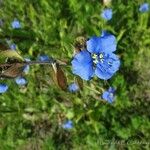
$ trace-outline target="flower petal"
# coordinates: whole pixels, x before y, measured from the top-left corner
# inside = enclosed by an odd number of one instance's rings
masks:
[[[23,85],[27,84],[27,80],[25,78],[21,77],[17,77],[15,80],[15,82],[19,85],[23,86]]]
[[[38,58],[39,61],[49,61],[50,60],[48,55],[40,55]]]
[[[79,90],[79,86],[75,83],[73,83],[69,85],[68,90],[71,92],[75,92]]]
[[[114,35],[108,34],[105,33],[102,37],[100,37],[99,45],[100,49],[100,50],[98,51],[107,53],[114,52],[116,50],[117,44],[116,39]]]
[[[19,21],[15,19],[11,24],[13,29],[17,29],[21,28],[20,22]]]
[[[83,64],[79,63],[76,59],[72,61],[72,69],[73,73],[79,76],[83,79],[86,80],[90,80],[93,75],[94,71],[93,69],[93,65],[92,62],[85,64]]]
[[[103,57],[104,57],[102,61],[99,61],[97,65],[95,70],[95,74],[101,79],[102,79],[106,80],[111,78],[115,72],[119,69],[120,63],[120,61],[118,57],[116,57],[118,56],[112,53],[108,53],[110,54],[104,54]]]
[[[116,90],[115,88],[111,87],[109,87],[108,92],[113,93],[114,94]]]
[[[83,50],[81,51],[74,56],[74,60],[75,60],[80,63],[84,64],[88,63],[92,61],[92,58],[90,54],[87,50]]]
[[[69,129],[73,128],[73,122],[70,120],[69,120],[65,122],[62,126],[64,129]]]
[[[87,48],[87,50],[91,53],[95,53],[96,54],[100,53],[100,37],[92,36],[94,37],[92,37],[86,42]]]
[[[101,17],[105,19],[106,20],[111,20],[112,16],[113,12],[112,14],[112,9],[104,9],[101,14]]]
[[[95,75],[101,79],[106,80],[110,79],[113,75],[113,74],[107,71],[104,66],[99,63],[98,63],[95,70]]]
[[[110,103],[112,103],[114,101],[114,97],[113,93],[111,93],[107,91],[105,91],[104,93],[103,91],[102,98]]]
[[[93,62],[92,58],[90,54],[87,50],[84,50],[80,52],[75,55],[71,63],[72,63],[72,69],[73,73],[79,76],[83,79],[86,80],[90,80],[93,75]]]
[[[149,11],[149,4],[148,3],[144,3],[140,5],[139,11],[141,12],[145,12]]]
[[[8,86],[6,84],[2,84],[1,82],[0,87],[0,93],[4,93],[8,90]]]

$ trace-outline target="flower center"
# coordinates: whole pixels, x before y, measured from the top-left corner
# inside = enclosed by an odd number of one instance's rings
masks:
[[[101,52],[99,55],[95,54],[92,55],[93,60],[94,64],[97,64],[99,62],[103,63],[104,61],[104,56]]]
[[[104,56],[101,52],[99,56],[99,60],[102,64],[104,61]]]

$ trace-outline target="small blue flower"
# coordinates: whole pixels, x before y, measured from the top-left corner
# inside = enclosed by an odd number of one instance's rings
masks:
[[[112,9],[104,9],[101,14],[102,18],[104,18],[106,20],[111,20],[112,16],[113,12],[112,14]]]
[[[69,120],[65,122],[62,126],[64,129],[72,129],[73,127],[73,122],[70,120]]]
[[[49,56],[45,55],[40,55],[38,58],[39,61],[50,61],[50,60]]]
[[[21,28],[21,25],[19,21],[15,19],[11,24],[13,29],[17,29]]]
[[[149,11],[149,4],[148,3],[144,3],[140,5],[139,11],[141,12],[145,12]]]
[[[79,86],[75,83],[73,83],[69,85],[68,90],[71,92],[75,92],[79,90]]]
[[[12,50],[16,50],[16,45],[14,43],[10,45],[10,49]]]
[[[15,82],[19,85],[23,86],[23,85],[27,84],[27,80],[25,78],[21,77],[17,77],[15,80]]]
[[[1,82],[0,87],[0,93],[4,93],[8,90],[8,86],[6,84],[2,84]]]
[[[28,73],[30,68],[30,66],[28,65],[26,65],[23,70],[24,73]]]
[[[109,89],[102,94],[102,98],[109,102],[110,103],[112,103],[114,101],[114,97],[115,89],[112,87],[109,88]]]
[[[26,65],[23,70],[23,72],[28,73],[30,68],[30,66],[28,65]],[[32,61],[28,58],[25,58],[26,63],[27,62]]]

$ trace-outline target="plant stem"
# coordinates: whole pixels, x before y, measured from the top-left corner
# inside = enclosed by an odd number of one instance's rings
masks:
[[[51,64],[56,62],[59,63],[61,65],[65,65],[67,64],[62,62],[62,64],[60,61],[58,62],[55,60],[51,60],[53,61],[36,61],[22,62],[18,62],[10,63],[6,63],[0,64],[0,67],[7,67],[11,66],[15,64],[29,65],[36,65],[34,64],[45,65],[51,65]]]

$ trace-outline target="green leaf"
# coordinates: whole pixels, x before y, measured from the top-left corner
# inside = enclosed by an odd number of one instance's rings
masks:
[[[3,50],[5,51],[0,51],[0,59],[7,58],[15,58],[15,59],[23,61],[24,60],[22,56],[20,56],[20,55],[17,51],[13,50]]]

